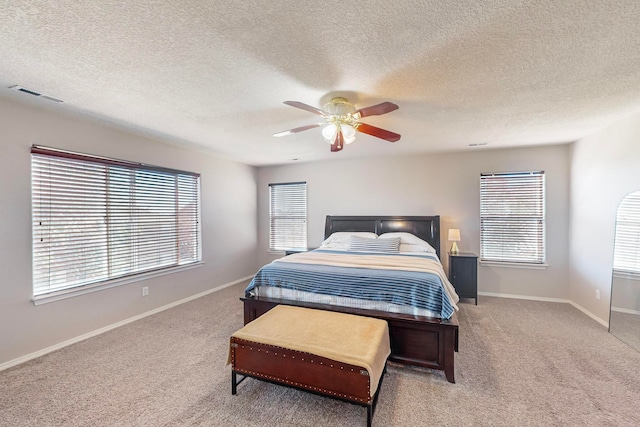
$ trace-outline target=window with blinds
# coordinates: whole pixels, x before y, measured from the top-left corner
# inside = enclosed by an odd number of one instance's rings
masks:
[[[617,212],[615,237],[614,264],[613,268],[615,272],[620,272],[640,275],[640,192],[634,192],[625,197],[620,204]]]
[[[306,182],[299,182],[295,183],[269,184],[270,202],[270,218],[269,249],[272,251],[282,251],[287,249],[300,248],[307,248],[307,186]]]
[[[545,260],[545,187],[544,172],[540,171],[513,173],[485,173],[480,176],[480,219],[481,261],[491,261],[536,264],[543,264]]]
[[[129,162],[35,146],[32,149],[32,223],[33,249],[33,291],[35,296],[97,284],[142,273],[199,262],[201,258],[200,241],[200,176],[196,174]]]

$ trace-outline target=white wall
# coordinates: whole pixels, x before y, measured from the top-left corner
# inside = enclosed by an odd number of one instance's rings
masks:
[[[473,150],[457,153],[421,155],[354,160],[340,160],[260,168],[258,172],[258,225],[259,263],[264,264],[277,257],[268,253],[268,183],[303,181],[308,182],[308,242],[311,247],[319,245],[323,239],[325,215],[441,215],[442,240],[441,253],[445,254],[449,246],[446,237],[448,228],[460,228],[462,241],[458,244],[461,251],[479,252],[479,177],[481,172],[500,172],[530,170],[544,170],[546,174],[547,261],[550,266],[545,270],[536,270],[483,266],[479,267],[479,291],[537,297],[566,299],[569,295],[568,280],[568,218],[570,145],[558,145],[533,148],[494,150]],[[444,255],[442,260],[446,269],[448,261]]]
[[[636,114],[574,144],[572,156],[571,179],[570,252],[570,299],[603,320],[608,322],[611,285],[616,211],[619,204],[627,194],[640,189],[640,115]],[[595,294],[596,289],[601,291],[601,300],[596,299]]]
[[[479,270],[479,291],[484,292],[571,300],[606,322],[608,318],[615,212],[624,195],[640,189],[640,117],[633,116],[575,144],[518,149],[476,150],[456,153],[303,163],[257,169],[184,149],[98,123],[90,119],[62,114],[0,97],[0,364],[179,300],[253,274],[257,267],[276,258],[268,253],[268,184],[273,182],[308,181],[309,246],[316,246],[322,241],[325,215],[440,215],[443,238],[449,228],[461,228],[460,250],[479,253],[479,173],[541,169],[547,173],[547,267],[546,271],[482,266]],[[202,173],[203,267],[39,306],[31,304],[30,147],[33,143]],[[140,287],[149,286],[150,296],[141,298]],[[443,239],[441,250],[445,254],[450,244]],[[595,289],[601,289],[601,300],[595,300]]]
[[[256,217],[257,213],[255,168],[167,144],[100,124],[94,121],[0,98],[0,361],[0,365],[7,362],[182,299],[251,275],[256,271]],[[37,144],[201,173],[202,209],[203,267],[146,280],[35,307],[32,302],[31,265],[30,147]],[[141,297],[141,286],[149,286],[149,297]]]

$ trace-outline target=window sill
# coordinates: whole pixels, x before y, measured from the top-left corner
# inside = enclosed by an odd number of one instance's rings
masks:
[[[35,306],[66,299],[115,287],[123,285],[179,272],[201,267],[204,265],[204,261],[191,264],[138,274],[131,276],[107,281],[75,288],[66,289],[35,296],[31,299]]]
[[[538,270],[545,270],[548,268],[548,264],[517,263],[511,262],[489,261],[480,261],[480,266],[487,266],[503,268],[529,269]]]
[[[631,280],[640,281],[640,274],[636,272],[630,272],[626,271],[614,270],[613,273],[613,277],[615,278]]]

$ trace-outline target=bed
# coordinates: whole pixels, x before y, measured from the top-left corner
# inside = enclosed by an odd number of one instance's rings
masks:
[[[441,306],[425,305],[407,310],[399,310],[398,306],[405,305],[396,300],[382,301],[383,305],[372,306],[344,303],[340,296],[331,295],[329,300],[300,298],[298,291],[269,293],[251,292],[260,282],[263,273],[259,272],[250,285],[244,298],[244,323],[246,324],[280,304],[320,309],[354,314],[383,319],[388,322],[391,342],[391,355],[389,360],[404,364],[415,365],[443,371],[448,381],[455,382],[454,367],[455,352],[458,348],[458,324],[454,300],[447,308],[447,301],[452,299],[448,291],[442,290],[443,295],[435,295],[443,300]],[[387,233],[409,233],[428,243],[435,251],[433,258],[440,256],[440,231],[439,216],[327,216],[325,227],[325,240],[336,233],[356,232],[373,233],[380,235]],[[287,266],[294,270],[311,267],[310,275],[320,282],[332,283],[338,287],[350,280],[346,276],[324,271],[324,266],[313,265],[315,254],[307,254],[295,262],[294,254],[275,262],[279,274],[288,275],[280,270]],[[340,250],[324,249],[322,256],[331,260],[341,258]],[[417,277],[415,271],[401,272],[406,275],[394,280],[399,284]],[[387,261],[382,257],[399,258],[398,254],[369,254],[363,255],[375,255],[372,262]],[[374,274],[378,277],[386,275],[386,271],[377,270]],[[287,281],[278,276],[274,281],[281,283]],[[429,292],[439,292],[436,285]],[[314,289],[311,293],[324,292]],[[443,282],[449,283],[444,276]],[[279,285],[275,288],[287,288]],[[405,295],[411,291],[402,291]]]

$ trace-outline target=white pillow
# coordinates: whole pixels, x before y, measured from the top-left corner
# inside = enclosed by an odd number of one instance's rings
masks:
[[[336,244],[336,243],[349,245],[350,240],[351,236],[357,236],[365,238],[375,239],[379,236],[372,232],[334,232],[326,239],[321,243],[321,247],[327,245]]]
[[[360,252],[373,252],[394,253],[398,253],[399,250],[400,238],[374,239],[357,236],[352,236],[350,239],[349,251]]]
[[[411,252],[416,253],[431,253],[435,254],[436,252],[430,245],[426,244],[419,245],[407,244],[400,244],[399,247],[399,252],[403,253],[407,253]]]
[[[331,250],[344,251],[348,251],[350,245],[349,241],[345,241],[347,242],[322,243],[319,249]]]
[[[406,232],[392,232],[388,233],[385,233],[379,236],[378,239],[400,238],[400,243],[399,252],[421,252],[436,253],[436,250],[427,242],[410,233]]]

